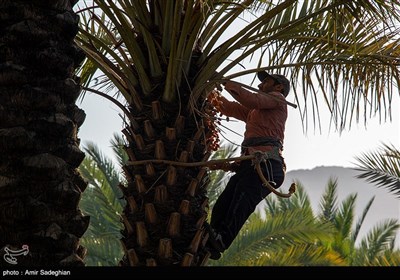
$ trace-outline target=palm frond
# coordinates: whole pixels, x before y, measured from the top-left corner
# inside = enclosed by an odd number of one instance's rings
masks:
[[[400,198],[400,152],[394,145],[390,144],[383,144],[378,150],[367,153],[363,153],[360,157],[355,157],[358,162],[356,165],[358,167],[353,169],[362,172],[356,177],[361,179],[365,179],[369,182],[373,183],[380,187],[386,188],[389,192],[395,195]]]
[[[107,265],[111,265],[115,266],[122,256],[123,252],[121,244],[119,241],[123,227],[120,218],[120,214],[124,206],[124,202],[122,199],[122,193],[118,186],[120,182],[118,174],[111,160],[105,157],[94,143],[89,142],[83,149],[89,154],[80,165],[79,170],[83,177],[88,181],[89,185],[83,194],[81,199],[80,206],[83,212],[90,216],[90,224],[82,239],[83,244],[88,248],[87,262],[89,266]],[[115,138],[116,143],[122,139]]]
[[[358,220],[355,227],[351,237],[354,244],[357,240],[358,235],[365,219],[375,198],[375,196],[369,200],[369,201],[363,211],[360,218]]]
[[[112,148],[113,152],[117,159],[117,161],[120,165],[121,166],[125,165],[129,159],[129,158],[123,147],[124,147],[125,143],[125,142],[121,135],[117,133],[115,133],[114,132],[113,137],[110,141]]]
[[[336,266],[345,266],[349,265],[358,266],[372,265],[387,266],[398,263],[399,252],[394,249],[396,232],[399,226],[396,220],[389,220],[375,227],[360,243],[358,248],[355,243],[359,230],[375,198],[369,201],[355,227],[353,233],[351,229],[354,216],[354,206],[357,195],[350,195],[338,205],[337,200],[337,179],[330,178],[325,191],[321,200],[321,205],[326,205],[320,209],[323,213],[318,216],[323,219],[316,219],[313,213],[307,210],[307,195],[303,189],[301,182],[297,182],[298,190],[289,200],[294,200],[291,204],[285,203],[285,207],[281,207],[281,201],[277,197],[269,196],[265,199],[264,213],[255,212],[248,219],[235,240],[218,261],[211,261],[210,265],[260,266],[307,266],[311,265]],[[301,201],[305,202],[303,207]]]
[[[369,265],[388,249],[393,249],[393,243],[400,226],[397,219],[389,219],[382,222],[373,228],[361,242],[360,249],[363,253],[359,255],[364,257],[362,261],[365,265]]]
[[[311,215],[312,215],[312,209],[310,199],[303,186],[300,182],[296,182],[296,191],[293,196],[289,199],[285,198],[272,196],[268,196],[267,199],[277,199],[278,201],[279,209],[281,212],[292,211],[298,209],[302,209],[306,214],[306,212]]]
[[[346,125],[359,120],[363,107],[365,119],[369,108],[369,114],[380,112],[379,108],[385,107],[389,113],[394,84],[399,84],[398,62],[397,58],[400,50],[399,32],[392,20],[382,22],[381,12],[395,21],[399,19],[399,9],[388,8],[391,5],[382,5],[381,9],[377,9],[375,5],[366,4],[362,1],[356,1],[358,6],[338,1],[298,2],[284,1],[255,16],[231,37],[212,51],[204,69],[210,72],[199,76],[199,87],[206,88],[206,82],[213,83],[225,76],[226,80],[263,70],[281,70],[283,74],[290,74],[296,101],[305,108],[301,114],[303,120],[308,118],[307,103],[311,102],[314,123],[319,116],[318,87],[332,115],[332,119],[338,129],[342,130]],[[247,58],[255,54],[255,50],[263,54],[256,68],[239,71],[238,66]],[[209,76],[215,73],[214,64],[224,65],[214,79]],[[296,89],[296,80],[302,84],[303,97]],[[242,53],[230,58],[238,50],[242,50]],[[224,75],[233,70],[237,72],[229,75]],[[218,27],[225,25],[219,23]],[[269,66],[264,66],[266,61]],[[344,92],[340,97],[339,92]]]
[[[264,207],[264,211],[268,213],[272,216],[277,214],[280,213],[280,208],[278,205],[278,201],[277,199],[273,199],[269,196],[265,199],[264,200],[265,205]]]
[[[106,266],[113,267],[117,266],[119,262],[123,255],[123,250],[121,250],[121,245],[118,239],[111,237],[100,237],[102,238],[91,236],[90,238],[86,233],[82,239],[82,245],[89,250],[85,259],[87,266]]]
[[[377,256],[370,264],[370,266],[382,266],[399,267],[400,265],[400,250],[394,251],[387,250],[389,251],[385,251],[382,255]]]
[[[327,224],[316,223],[313,217],[309,214],[303,213],[301,209],[283,213],[272,216],[267,216],[265,220],[256,214],[252,214],[252,220],[241,231],[239,235],[216,265],[232,264],[244,260],[253,258],[265,252],[273,253],[283,247],[299,243],[313,243],[320,239],[328,238],[331,230],[331,226]]]
[[[354,220],[355,212],[355,203],[357,196],[357,194],[352,194],[347,197],[341,204],[335,216],[334,220],[334,224],[336,228],[338,231],[340,238],[344,240],[345,239],[349,238],[352,230],[352,225]]]
[[[331,178],[329,178],[324,194],[323,194],[319,205],[320,213],[321,213],[320,218],[323,220],[329,221],[333,221],[336,214],[337,208],[337,185],[338,187],[337,179]]]
[[[99,149],[97,145],[89,141],[83,149],[87,153],[90,158],[86,162],[85,159],[83,163],[80,167],[80,171],[85,175],[88,175],[89,183],[100,188],[103,192],[111,194],[109,197],[115,196],[112,202],[113,207],[122,207],[122,201],[120,198],[122,197],[122,193],[118,186],[121,180],[121,175],[117,172],[112,160],[105,157],[103,153]],[[85,169],[91,169],[89,171]]]
[[[120,232],[122,225],[120,222],[119,214],[122,210],[121,207],[115,207],[111,204],[111,200],[115,197],[102,190],[105,188],[98,188],[89,186],[87,195],[83,196],[81,204],[82,210],[91,217],[91,221],[89,225],[88,232],[100,236],[115,236],[116,238],[120,237]]]
[[[298,244],[279,250],[273,254],[264,254],[258,258],[247,261],[239,265],[256,266],[344,266],[348,263],[340,255],[333,251],[325,247],[314,244]]]
[[[141,98],[156,94],[169,104],[181,100],[182,88],[190,90],[190,101],[183,106],[196,106],[196,101],[225,79],[232,79],[256,73],[261,70],[275,71],[290,76],[295,99],[304,125],[310,120],[320,126],[320,106],[323,101],[332,115],[331,121],[340,131],[354,122],[377,114],[386,117],[391,115],[391,102],[400,82],[399,68],[400,42],[398,25],[400,16],[399,2],[395,1],[297,1],[293,0],[279,1],[234,0],[217,2],[196,0],[184,1],[152,1],[148,4],[144,1],[117,1],[95,0],[96,7],[84,10],[78,41],[91,61],[83,68],[94,70],[97,66],[119,90],[129,104],[140,111],[143,105]],[[191,75],[194,68],[197,73]]]

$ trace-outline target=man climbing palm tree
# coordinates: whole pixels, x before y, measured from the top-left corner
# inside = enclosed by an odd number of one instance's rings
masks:
[[[287,104],[285,98],[290,90],[290,83],[284,75],[270,74],[261,70],[257,75],[261,82],[258,86],[260,93],[255,94],[245,89],[238,83],[229,81],[224,84],[225,88],[239,103],[229,101],[221,96],[217,96],[220,110],[225,115],[236,118],[246,123],[246,129],[242,146],[242,156],[261,152],[265,155],[265,161],[262,165],[263,174],[273,188],[279,188],[283,183],[286,169],[282,153],[285,125],[287,118]],[[271,191],[266,187],[257,172],[251,160],[244,160],[239,165],[234,176],[232,176],[225,189],[219,197],[212,211],[210,226],[206,225],[209,231],[209,246],[212,259],[219,259],[223,251],[229,247],[250,215],[255,209],[259,202],[263,200]]]

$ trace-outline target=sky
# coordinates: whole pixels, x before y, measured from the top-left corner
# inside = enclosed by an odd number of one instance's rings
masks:
[[[315,132],[311,123],[307,133],[304,133],[298,110],[288,106],[288,119],[286,124],[283,155],[285,159],[288,171],[302,169],[312,169],[319,166],[332,166],[355,167],[356,157],[364,153],[377,150],[382,143],[391,144],[398,148],[400,147],[400,119],[399,96],[396,94],[392,109],[392,121],[379,121],[378,117],[368,119],[366,126],[361,121],[358,125],[353,124],[351,128],[340,133],[329,127],[329,120],[322,123],[321,133],[317,128]],[[113,133],[121,133],[123,127],[119,109],[109,101],[92,93],[86,93],[84,98],[76,104],[86,112],[86,119],[80,130],[78,135],[81,140],[81,145],[89,141],[95,142],[106,155],[114,160],[110,144]],[[244,128],[244,123],[233,119],[229,122],[222,122],[225,126],[243,136]],[[226,138],[232,143],[239,145],[244,139],[240,136],[225,129],[220,139]],[[326,107],[321,106],[322,116],[327,119]],[[289,94],[288,101],[294,102],[293,94]]]

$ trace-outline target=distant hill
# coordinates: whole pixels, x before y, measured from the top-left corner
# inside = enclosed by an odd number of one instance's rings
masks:
[[[287,172],[284,184],[281,187],[279,191],[286,192],[292,182],[296,180],[301,182],[310,198],[313,209],[319,212],[319,205],[322,194],[325,191],[329,178],[337,178],[338,186],[338,202],[342,201],[351,194],[357,193],[356,204],[356,222],[370,199],[375,195],[375,199],[366,217],[360,232],[359,240],[375,226],[386,219],[393,218],[400,221],[400,200],[395,195],[390,193],[387,189],[376,186],[356,177],[360,172],[350,168],[332,166],[326,167],[322,166],[309,170],[295,170]],[[396,242],[397,248],[400,248],[400,230]]]

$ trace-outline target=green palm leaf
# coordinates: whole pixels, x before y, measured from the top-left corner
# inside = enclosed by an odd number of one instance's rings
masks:
[[[373,266],[388,266],[399,267],[400,265],[400,252],[399,250],[395,251],[388,250],[381,255],[376,258],[370,265]]]
[[[355,203],[357,196],[357,194],[352,194],[354,195],[349,195],[341,204],[335,216],[334,223],[335,226],[338,231],[340,237],[341,236],[343,240],[344,239],[349,237],[351,232],[352,226],[354,220],[355,210]]]
[[[118,133],[114,133],[113,137],[110,142],[111,143],[112,149],[118,163],[122,166],[126,164],[129,159],[124,149],[125,142],[122,137]]]
[[[356,177],[359,178],[366,179],[367,181],[375,184],[379,187],[385,188],[390,192],[400,198],[400,151],[393,145],[383,144],[377,151],[367,153],[363,153],[360,157],[356,157],[358,163],[356,164],[358,167],[353,169],[362,172]]]
[[[399,226],[398,222],[392,219],[385,221],[380,225],[375,226],[361,242],[357,248],[356,243],[358,235],[366,216],[375,198],[370,199],[353,229],[354,216],[355,210],[356,194],[350,195],[342,201],[338,207],[336,206],[337,202],[337,179],[330,178],[320,204],[320,219],[331,222],[335,229],[331,241],[323,245],[332,249],[342,257],[350,265],[370,265],[373,263],[377,264],[381,263],[384,264],[387,258],[381,259],[383,252],[388,256],[394,252],[394,240],[396,235],[396,231]]]
[[[375,261],[383,254],[388,250],[392,251],[394,247],[394,240],[397,232],[400,226],[397,219],[391,219],[381,222],[379,225],[375,226],[361,242],[360,249],[361,252],[359,257],[363,257],[356,260],[360,263],[363,263],[363,265],[371,265]]]
[[[327,186],[323,195],[322,196],[319,207],[321,215],[320,216],[321,219],[333,222],[337,209],[337,188],[338,184],[337,179],[331,178],[329,178]]]
[[[330,249],[313,244],[299,244],[297,245],[291,246],[278,251],[274,252],[274,254],[264,254],[256,259],[252,259],[248,261],[243,263],[243,265],[252,266],[345,266],[346,262],[340,255]]]
[[[95,143],[89,142],[84,148],[87,154],[79,169],[82,175],[89,183],[89,185],[83,194],[80,205],[83,212],[87,214],[91,217],[89,227],[82,239],[82,243],[88,248],[87,265],[92,266],[116,266],[123,255],[123,251],[119,240],[121,237],[121,231],[123,227],[120,221],[120,214],[124,206],[122,198],[122,193],[118,186],[120,183],[120,177],[112,161],[104,156]],[[118,135],[114,135],[112,142],[114,152],[118,155],[119,159],[123,160],[126,156],[120,146],[122,140]]]
[[[231,246],[222,256],[220,260],[211,262],[211,265],[268,266],[310,266],[314,265],[333,266],[345,266],[349,265],[360,266],[372,265],[385,266],[395,265],[398,261],[398,250],[394,251],[394,241],[399,225],[396,220],[388,220],[377,226],[361,241],[359,247],[355,245],[359,231],[374,200],[374,197],[368,202],[356,224],[353,230],[354,214],[356,195],[350,195],[339,204],[337,197],[337,179],[329,178],[325,192],[321,197],[319,219],[315,218],[309,203],[308,198],[301,183],[297,182],[297,191],[289,200],[270,196],[265,201],[265,213],[253,213]]]
[[[368,213],[373,202],[374,202],[375,196],[369,200],[369,201],[363,211],[355,226],[354,230],[351,237],[351,240],[355,243],[356,241],[362,225]]]
[[[332,228],[330,224],[317,222],[312,213],[311,207],[307,196],[301,187],[299,187],[292,199],[287,199],[277,198],[270,196],[266,199],[265,213],[253,213],[235,240],[219,261],[211,263],[214,265],[228,265],[236,264],[248,265],[250,262],[255,264],[254,259],[261,258],[265,255],[274,255],[279,252],[300,244],[313,244],[318,240],[323,240],[328,238]],[[271,210],[275,205],[275,209]]]
[[[84,159],[84,164],[80,167],[80,171],[83,173],[84,178],[88,180],[90,184],[97,187],[97,189],[101,189],[105,194],[110,194],[105,197],[110,197],[114,196],[114,199],[110,202],[113,208],[122,207],[123,202],[121,201],[122,193],[118,186],[121,180],[120,176],[117,172],[114,164],[111,159],[107,159],[93,142],[88,142],[83,149],[88,154],[88,159]]]
[[[117,266],[118,263],[122,256],[122,252],[121,245],[118,239],[114,237],[96,237],[90,238],[87,236],[82,237],[82,244],[88,249],[88,253],[86,257],[86,262],[87,266]]]

